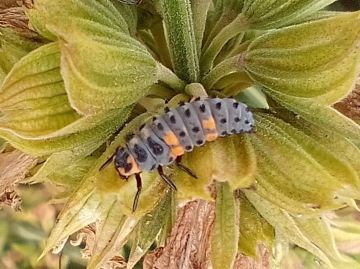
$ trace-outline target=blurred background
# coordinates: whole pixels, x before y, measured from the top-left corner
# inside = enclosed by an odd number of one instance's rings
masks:
[[[40,255],[45,243],[45,241],[55,221],[57,215],[61,209],[61,204],[57,204],[53,199],[57,191],[56,186],[41,184],[37,185],[21,185],[17,187],[16,191],[20,196],[22,201],[20,206],[14,209],[11,205],[5,205],[0,211],[0,269],[51,269],[59,268],[59,256],[50,254],[40,261],[36,261]],[[62,260],[62,268],[76,269],[85,268],[86,260],[82,259],[80,250],[85,247],[83,243],[78,247],[74,247],[67,243],[64,248]],[[311,268],[306,265],[307,259],[313,259],[300,249],[294,249],[287,262],[286,268]],[[351,11],[360,10],[360,0],[341,0],[331,5],[329,9],[336,11]],[[349,248],[355,253],[360,253],[360,237],[357,241],[345,242],[342,246],[345,250]],[[0,0],[0,10],[18,5],[22,1],[10,0]],[[359,214],[355,215],[351,212],[348,212],[350,218],[359,221]],[[2,170],[0,171],[0,181],[1,177]]]

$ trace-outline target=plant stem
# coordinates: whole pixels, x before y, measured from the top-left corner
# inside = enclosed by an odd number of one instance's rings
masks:
[[[230,74],[235,72],[244,71],[244,62],[243,64],[244,58],[244,54],[240,54],[229,58],[218,65],[214,68],[203,78],[202,83],[203,84],[205,88],[210,89],[222,78]]]
[[[202,84],[198,83],[190,83],[192,84],[188,84],[185,88],[185,91],[188,95],[196,97],[207,97],[208,95],[205,89]]]
[[[157,64],[157,76],[158,80],[163,82],[178,92],[183,92],[186,85],[186,83],[182,80],[174,73],[169,69],[163,65],[159,62]]]
[[[163,22],[166,30],[167,39],[169,43],[169,47],[173,65],[176,74],[187,82],[197,82],[199,78],[199,61],[197,51],[192,14],[190,0],[159,0],[161,12],[163,18]]]
[[[201,58],[201,70],[202,74],[208,73],[211,68],[216,57],[219,53],[223,47],[230,39],[234,37],[248,28],[246,21],[242,14],[239,14],[234,20],[220,31],[215,37],[203,54]]]

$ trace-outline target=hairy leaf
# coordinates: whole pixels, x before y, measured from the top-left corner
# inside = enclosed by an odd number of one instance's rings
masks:
[[[213,269],[228,268],[232,268],[237,254],[239,234],[239,218],[238,205],[235,199],[233,192],[227,183],[216,183],[216,209],[215,222],[213,227],[213,231],[211,239],[211,260]]]
[[[287,25],[299,19],[310,15],[325,7],[333,2],[337,0],[244,0],[244,7],[242,11],[249,24],[251,29],[268,29],[277,28],[282,26]]]
[[[358,143],[360,142],[360,125],[343,115],[334,109],[330,107],[319,104],[314,100],[310,99],[294,97],[282,94],[272,91],[267,91],[271,96],[273,98],[279,103],[290,110],[296,113],[307,121],[312,123],[316,125],[320,128],[334,132],[340,135],[350,139]]]
[[[269,32],[259,37],[251,43],[245,56],[245,69],[255,81],[274,91],[298,97],[317,97],[316,102],[324,104],[332,104],[346,95],[353,87],[356,78],[359,72],[359,54],[358,46],[360,34],[360,29],[352,26],[358,24],[360,16],[358,12],[341,14],[340,15]]]
[[[258,194],[284,209],[295,214],[302,214],[311,215],[318,212],[341,207],[340,203],[335,198],[337,193],[348,185],[333,176],[342,176],[349,175],[356,178],[351,168],[347,165],[332,156],[331,152],[327,151],[308,136],[301,132],[297,132],[296,129],[273,117],[268,116],[258,115],[257,120],[257,130],[255,135],[251,136],[251,140],[254,146],[258,163],[255,188],[256,187]],[[333,163],[334,167],[329,169],[329,161]],[[312,146],[305,144],[310,142]]]
[[[239,247],[239,251],[244,254],[252,257],[257,258],[258,256],[257,249],[258,245],[263,244],[268,248],[271,249],[273,243],[274,237],[274,229],[259,213],[252,205],[246,197],[243,194],[240,198],[240,228]]]
[[[326,250],[322,249],[323,248],[316,243],[321,243],[312,240],[316,239],[309,236],[307,229],[303,229],[294,219],[291,215],[284,210],[278,207],[272,203],[265,199],[261,197],[256,193],[251,191],[245,191],[246,196],[253,205],[266,220],[274,227],[276,234],[279,234],[290,243],[295,244],[305,249],[313,254],[319,258],[327,264],[332,269],[332,264],[331,259],[337,257],[331,257],[327,256]],[[327,237],[331,237],[325,240],[334,241],[329,234],[323,233]]]
[[[131,249],[130,255],[128,261],[127,268],[132,269],[146,253],[155,241],[161,231],[165,228],[164,224],[168,218],[172,211],[172,205],[171,201],[173,193],[169,190],[165,195],[165,196],[153,210],[148,213],[142,218],[138,224],[136,231],[136,236]]]
[[[110,0],[94,1],[55,1],[43,0],[38,3],[34,12],[46,18],[47,29],[61,38],[62,63],[61,68],[71,105],[81,114],[93,114],[101,111],[122,108],[135,102],[147,94],[151,85],[157,81],[156,74],[156,65],[155,61],[145,47],[138,41],[130,36],[126,21]]]
[[[5,131],[10,131],[21,137],[37,137],[43,135],[47,135],[75,121],[80,116],[70,107],[60,72],[60,53],[58,43],[51,43],[37,49],[30,53],[19,61],[10,72],[4,82],[0,92],[0,111],[4,114],[0,118],[0,128]]]
[[[8,74],[15,63],[32,50],[36,48],[38,44],[27,39],[21,36],[13,30],[9,29],[0,28],[0,85],[1,85],[6,75]]]
[[[176,74],[182,79],[188,82],[197,82],[199,78],[199,61],[197,51],[197,43],[195,38],[194,25],[190,1],[188,0],[175,0],[171,1],[163,0],[159,0],[161,11],[163,18],[171,55],[171,57]]]

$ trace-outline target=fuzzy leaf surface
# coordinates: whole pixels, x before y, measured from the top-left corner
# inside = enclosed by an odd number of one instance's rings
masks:
[[[301,226],[299,226],[291,215],[281,208],[272,203],[258,195],[256,192],[249,191],[245,191],[246,196],[253,205],[257,210],[275,229],[275,233],[280,235],[284,238],[289,242],[297,245],[305,249],[322,260],[332,269],[332,264],[331,259],[336,257],[329,257],[324,249],[321,248],[314,239],[307,232],[307,230],[303,230]],[[330,237],[330,241],[334,239]],[[330,235],[326,234],[329,238]]]
[[[250,25],[250,28],[255,29],[268,29],[277,28],[282,26],[287,25],[302,18],[310,15],[336,1],[337,0],[244,0],[244,6],[242,12]]]
[[[64,127],[78,119],[79,115],[71,108],[64,88],[64,84],[60,72],[60,52],[58,43],[51,43],[35,50],[27,55],[18,62],[7,76],[0,90],[0,111],[4,114],[0,118],[0,128],[22,137],[36,137],[49,134]]]
[[[259,244],[264,244],[267,248],[271,249],[274,239],[274,229],[258,212],[243,194],[240,198],[240,226],[239,247],[239,251],[244,254],[252,257],[257,258],[257,248]]]
[[[360,18],[360,12],[347,13],[325,19],[310,22],[268,32],[256,39],[251,43],[245,56],[245,68],[249,75],[258,83],[277,92],[293,96],[307,98],[316,97],[317,103],[331,104],[347,95],[354,85],[355,80],[359,72],[359,59],[360,53],[358,47],[360,35],[360,29],[353,26],[359,24]]]
[[[37,5],[35,11],[46,18],[46,28],[61,39],[62,62],[61,67],[66,89],[72,106],[81,114],[93,114],[101,111],[122,108],[135,102],[147,94],[150,86],[157,81],[156,74],[156,65],[155,61],[145,47],[130,35],[127,22],[110,0],[94,1],[56,1],[42,0]]]
[[[227,268],[232,268],[237,254],[239,234],[239,208],[234,196],[234,193],[231,189],[228,183],[220,183],[216,182],[216,215],[211,238],[211,261],[214,269]]]
[[[352,168],[338,159],[320,145],[310,137],[301,132],[297,132],[295,128],[276,118],[259,114],[257,117],[257,131],[251,138],[256,154],[258,165],[256,177],[256,187],[258,194],[275,204],[295,214],[305,214],[312,215],[320,211],[325,211],[329,209],[339,208],[341,205],[334,199],[337,193],[346,188],[346,183],[341,181],[342,177],[350,176],[355,183],[357,179]],[[329,169],[329,162],[334,166]],[[311,144],[311,146],[305,144],[307,143]]]

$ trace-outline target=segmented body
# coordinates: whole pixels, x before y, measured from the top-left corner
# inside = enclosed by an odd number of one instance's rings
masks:
[[[131,137],[124,147],[118,149],[115,155],[114,163],[120,175],[126,177],[146,171],[151,171],[171,164],[179,157],[187,152],[191,152],[195,147],[199,147],[210,141],[214,141],[219,137],[223,137],[229,135],[251,132],[254,127],[254,120],[252,112],[248,109],[246,105],[231,98],[208,98],[204,99],[196,99],[187,103],[183,103],[174,109],[166,109],[164,114],[155,118],[150,122],[141,127],[139,132]]]

